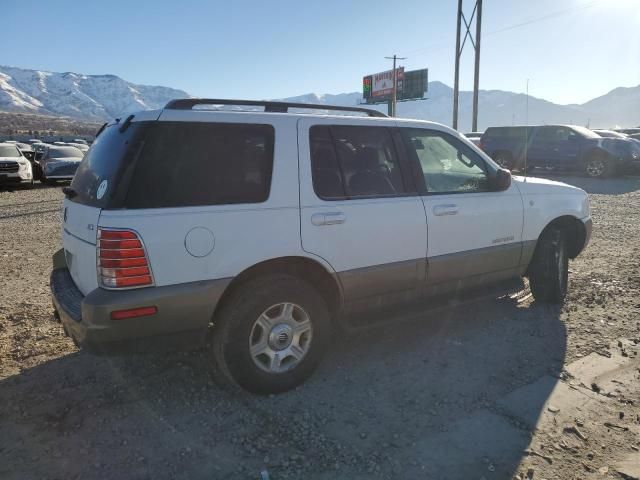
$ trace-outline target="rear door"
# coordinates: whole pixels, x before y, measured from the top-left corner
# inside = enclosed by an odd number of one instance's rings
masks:
[[[399,141],[394,126],[356,119],[314,119],[298,120],[298,135],[300,171],[301,235],[303,249],[326,260],[338,274],[347,302],[382,296],[414,291],[423,285],[427,240],[427,228],[424,208],[403,159],[398,151]]]
[[[552,164],[551,142],[553,141],[553,130],[551,127],[543,126],[534,128],[532,132],[532,139],[527,152],[529,167],[544,167]]]

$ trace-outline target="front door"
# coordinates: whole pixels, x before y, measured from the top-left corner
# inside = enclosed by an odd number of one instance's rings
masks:
[[[405,293],[418,291],[423,287],[427,240],[427,227],[423,204],[414,186],[413,180],[397,151],[398,143],[392,126],[373,126],[368,122],[358,125],[358,119],[316,119],[300,119],[298,123],[299,146],[301,217],[301,236],[303,249],[326,260],[337,273],[347,301],[378,299],[386,295],[403,297]]]
[[[489,179],[493,172],[493,167],[468,145],[447,132],[418,128],[400,128],[407,148],[409,159],[416,163],[419,180],[423,181],[424,193],[422,197],[427,217],[428,237],[427,281],[430,286],[447,283],[455,287],[485,279],[498,280],[513,276],[520,263],[523,220],[523,207],[521,197],[516,185],[511,185],[507,191],[491,191]]]

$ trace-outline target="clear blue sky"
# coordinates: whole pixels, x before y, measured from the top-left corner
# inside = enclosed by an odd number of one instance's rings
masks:
[[[410,58],[403,63],[407,69],[429,67],[431,79],[453,85],[456,0],[348,1],[235,0],[217,1],[193,0],[151,1],[123,0],[0,0],[2,26],[0,64],[45,70],[94,74],[111,73],[136,83],[171,86],[198,96],[238,98],[275,98],[308,93],[341,93],[361,90],[361,76],[390,68],[384,56],[396,53]],[[530,78],[530,94],[560,103],[580,103],[620,86],[640,85],[640,0],[484,0],[480,88],[524,91],[526,78]],[[470,48],[463,58],[461,88],[471,89],[473,61]],[[464,0],[468,10],[473,0]]]

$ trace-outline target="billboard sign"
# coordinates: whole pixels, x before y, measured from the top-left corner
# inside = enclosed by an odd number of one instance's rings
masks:
[[[393,91],[393,70],[387,70],[389,71],[382,72],[372,75],[372,80],[371,97],[383,97],[392,95]],[[401,90],[401,83],[404,77],[404,67],[396,68],[396,76],[398,84],[398,91]]]
[[[405,72],[403,67],[396,68],[397,74],[397,100],[406,100],[423,98],[428,86],[428,69],[409,71]],[[363,98],[368,103],[380,103],[391,99],[393,92],[393,70],[383,72],[363,77]]]

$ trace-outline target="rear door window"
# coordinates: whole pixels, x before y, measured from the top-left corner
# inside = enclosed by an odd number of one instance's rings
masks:
[[[314,190],[320,198],[330,200],[397,196],[407,194],[399,161],[390,129],[385,127],[372,127],[332,125],[334,126],[313,126],[310,130],[311,162]]]
[[[225,124],[185,122],[154,122],[147,134],[144,145],[131,176],[124,207],[134,209],[251,203],[265,202],[269,195],[273,163],[274,131],[273,126],[253,124]]]

